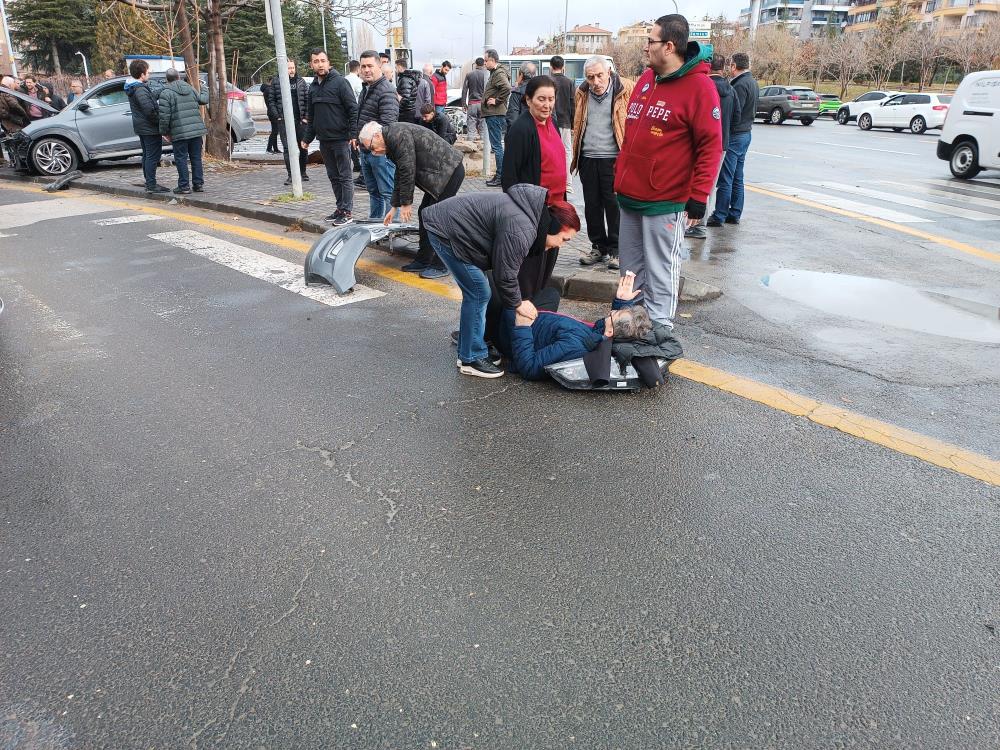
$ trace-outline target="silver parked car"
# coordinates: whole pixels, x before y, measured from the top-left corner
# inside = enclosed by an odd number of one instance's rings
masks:
[[[127,77],[118,77],[95,85],[62,111],[32,123],[3,142],[17,169],[53,176],[58,176],[74,170],[81,165],[104,159],[121,159],[142,154],[139,138],[134,134],[129,100],[124,88]],[[227,83],[227,119],[233,143],[251,138],[255,133],[255,126],[246,104],[245,93]],[[170,152],[173,147],[164,142],[164,152]]]

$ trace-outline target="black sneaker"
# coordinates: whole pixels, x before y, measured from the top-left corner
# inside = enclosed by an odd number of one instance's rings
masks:
[[[301,176],[302,181],[310,181],[310,177],[306,174],[304,172]]]
[[[145,192],[152,194],[156,194],[169,193],[170,189],[164,186],[158,184],[151,188],[147,188]]]
[[[194,185],[193,187],[193,191],[197,193],[199,193],[204,192],[204,188],[203,185]]]
[[[579,259],[580,264],[584,266],[591,266],[606,259],[607,256],[603,255],[599,249],[592,249],[586,254],[581,256]]]
[[[292,184],[292,180],[291,177],[288,177],[284,182],[283,184],[286,186],[290,186]]]
[[[341,216],[342,212],[339,208],[335,212],[325,218],[324,221],[333,223],[335,221]]]
[[[460,373],[477,377],[486,378],[498,378],[504,375],[504,371],[495,365],[488,358],[483,358],[472,362],[462,362],[458,369]]]
[[[740,223],[739,219],[732,217],[728,217],[725,221],[726,224],[737,225],[741,224]]]
[[[459,341],[460,332],[457,330],[450,332],[450,338],[452,345],[457,346]]]
[[[339,211],[339,216],[335,216],[333,220],[333,225],[336,227],[343,226],[353,222],[353,218],[351,212],[345,211]]]
[[[709,227],[717,228],[722,226],[722,222],[721,222],[713,216],[708,219],[705,225]]]
[[[485,186],[490,187],[501,187],[502,183],[501,179],[497,176],[493,177],[485,183]]]
[[[620,262],[618,256],[609,256],[607,263],[607,268],[612,271],[616,271],[620,269]]]
[[[430,267],[426,262],[415,260],[402,266],[401,270],[406,272],[419,273]],[[455,332],[456,336],[457,338],[457,332]]]
[[[182,188],[178,187],[174,188],[172,192],[175,194],[190,194],[193,192],[191,188],[187,187]]]

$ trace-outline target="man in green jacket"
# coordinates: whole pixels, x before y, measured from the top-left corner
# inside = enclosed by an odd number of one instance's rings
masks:
[[[202,192],[204,180],[202,164],[202,138],[207,131],[198,106],[208,104],[208,91],[204,88],[196,92],[188,83],[179,80],[179,73],[173,68],[166,70],[166,85],[160,93],[158,102],[159,116],[159,130],[173,145],[173,152],[178,175],[178,186],[172,191],[176,194],[190,194],[192,179],[194,192]],[[191,164],[191,174],[189,178],[188,160]]]
[[[484,98],[480,113],[486,120],[490,144],[495,156],[496,170],[494,177],[485,184],[493,188],[501,185],[504,151],[503,137],[505,129],[508,101],[511,91],[510,79],[506,69],[499,62],[498,51],[489,48],[485,53],[485,66],[490,74],[483,94]]]

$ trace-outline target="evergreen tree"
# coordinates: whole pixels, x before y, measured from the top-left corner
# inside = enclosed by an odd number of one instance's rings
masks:
[[[237,77],[239,84],[246,86],[272,78],[276,74],[274,42],[272,36],[267,33],[267,25],[263,3],[256,3],[240,9],[230,20],[225,31],[224,42],[231,60],[234,52],[238,52]],[[286,0],[282,5],[287,54],[297,61],[299,75],[308,75],[308,57],[303,58],[300,53],[304,47],[302,21],[300,17],[300,3],[290,0]],[[251,74],[255,80],[250,80]]]
[[[91,67],[95,72],[110,69],[118,73],[125,73],[124,59],[125,55],[169,55],[173,49],[171,42],[177,42],[167,38],[166,24],[162,23],[162,15],[139,11],[133,7],[119,3],[110,3],[98,7],[94,46]]]
[[[23,59],[28,66],[61,75],[63,62],[67,62],[67,68],[74,71],[82,69],[80,58],[74,54],[78,50],[89,56],[95,35],[94,0],[16,0],[8,5],[12,40],[23,48]]]

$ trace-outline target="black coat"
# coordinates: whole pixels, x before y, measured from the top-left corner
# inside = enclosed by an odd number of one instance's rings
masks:
[[[576,87],[573,80],[562,74],[552,74],[551,78],[556,82],[556,101],[555,114],[557,129],[572,129],[575,115],[575,93]]]
[[[429,129],[415,123],[398,122],[385,126],[382,133],[386,146],[386,156],[396,165],[392,206],[413,205],[415,186],[437,199],[444,191],[456,169],[462,164],[462,155]]]
[[[451,122],[450,118],[441,113],[435,113],[434,117],[429,123],[421,119],[419,123],[424,127],[431,130],[444,140],[449,144],[454,144],[457,139],[457,134]]]
[[[733,123],[733,119],[737,106],[737,102],[735,94],[732,87],[724,77],[712,75],[711,78],[717,89],[720,100],[720,111],[722,131],[723,152],[728,147]]]
[[[755,116],[759,97],[759,86],[748,70],[732,79],[731,83],[737,102],[731,132],[733,134],[751,131]]]
[[[162,87],[157,83],[150,81],[144,83],[137,80],[129,80],[125,86],[125,91],[128,96],[132,118],[132,126],[136,135],[160,135],[159,124],[158,98]]]
[[[356,137],[353,125],[357,116],[358,104],[350,84],[344,77],[332,69],[325,78],[315,77],[308,91],[307,124],[302,138],[307,144],[317,137],[320,141],[346,141]]]
[[[399,121],[408,122],[416,121],[419,117],[416,108],[416,92],[422,77],[421,73],[415,70],[405,70],[401,73],[397,74],[396,89],[399,99],[399,110],[398,117]]]
[[[308,114],[309,98],[309,85],[302,76],[297,75],[289,80],[293,102],[293,106],[297,107],[299,115],[299,120],[306,119]],[[268,118],[277,121],[284,119],[283,104],[279,79],[275,75],[265,95],[265,99],[267,107]]]
[[[275,121],[270,108],[267,104],[271,96],[271,84],[266,82],[261,84],[261,93],[264,98],[265,106],[268,119],[273,125]]]
[[[523,183],[539,185],[541,178],[541,147],[535,122],[529,111],[525,110],[515,123],[509,127],[505,137],[505,149],[501,181],[503,190],[506,191],[515,185]]]
[[[546,190],[535,185],[516,185],[508,193],[463,193],[425,208],[422,216],[425,227],[431,232],[446,240],[458,258],[483,270],[492,269],[499,300],[505,308],[516,308],[522,301],[518,276],[521,265],[539,234],[547,229],[550,218],[545,206]]]
[[[364,125],[372,121],[385,125],[399,121],[399,105],[396,94],[395,88],[390,81],[383,76],[372,84],[365,84],[359,99],[357,113],[353,130],[352,138],[356,139]]]
[[[523,111],[523,99],[526,88],[526,82],[525,82],[511,90],[507,106],[506,116],[505,114],[508,129],[519,119]]]

